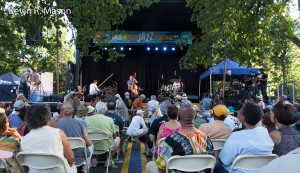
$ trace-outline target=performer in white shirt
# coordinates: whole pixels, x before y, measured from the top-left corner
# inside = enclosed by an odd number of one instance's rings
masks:
[[[92,95],[98,95],[99,90],[100,91],[97,85],[98,83],[98,81],[96,80],[94,80],[93,83],[90,84],[89,89],[89,94]]]

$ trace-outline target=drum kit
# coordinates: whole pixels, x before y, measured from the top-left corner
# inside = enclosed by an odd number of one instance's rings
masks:
[[[180,94],[183,92],[183,83],[179,81],[181,80],[179,79],[170,79],[169,82],[171,83],[167,84],[162,84],[162,86],[160,88],[160,95],[169,96],[171,94],[175,94],[173,95]]]

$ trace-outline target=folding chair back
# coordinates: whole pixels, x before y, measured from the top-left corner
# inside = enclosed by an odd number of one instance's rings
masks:
[[[157,148],[158,146],[157,150],[159,154],[160,152],[160,147],[163,147],[164,141],[165,143],[165,138],[161,138],[158,142],[157,146],[158,144]]]
[[[82,138],[76,137],[68,137],[68,140],[70,144],[72,150],[73,149],[82,148],[84,149],[85,157],[86,169],[87,173],[89,173],[89,165],[87,157],[86,143],[85,142]],[[76,167],[81,166],[82,164],[80,165],[76,165]]]
[[[212,143],[213,143],[214,151],[221,150],[224,145],[226,141],[226,139],[211,139]]]
[[[193,155],[177,156],[173,156],[168,159],[166,167],[166,173],[168,173],[169,170],[177,170],[181,171],[194,172],[203,170],[207,169],[211,169],[211,173],[212,173],[216,163],[216,160],[214,156],[210,155],[203,154],[201,155]]]
[[[41,170],[50,169],[63,166],[64,170],[64,172],[67,172],[66,166],[64,161],[63,158],[58,155],[50,153],[39,153],[23,152],[19,152],[16,157],[19,162],[22,166],[28,166],[28,167]]]
[[[253,171],[257,171],[259,170],[270,162],[278,157],[276,154],[271,154],[267,155],[240,155],[234,159],[231,169],[229,173],[231,173],[233,170],[238,169]]]

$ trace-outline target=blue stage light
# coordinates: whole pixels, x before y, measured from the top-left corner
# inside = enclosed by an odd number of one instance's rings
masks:
[[[108,50],[107,46],[106,48],[105,46],[104,50]]]
[[[160,49],[157,47],[155,47],[155,50],[158,51]]]
[[[172,51],[175,51],[175,47],[172,47]]]
[[[129,46],[128,50],[132,50],[131,46],[130,48]]]
[[[124,49],[124,47],[120,47],[120,50],[123,51]]]
[[[163,47],[163,50],[166,51],[167,49],[167,47]]]
[[[116,47],[114,47],[113,50],[116,50]]]
[[[150,51],[152,49],[149,47],[147,47],[147,51]]]

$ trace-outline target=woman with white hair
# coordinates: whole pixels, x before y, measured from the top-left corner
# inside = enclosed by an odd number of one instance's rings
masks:
[[[117,110],[116,114],[117,114],[123,118],[125,118],[126,122],[127,121],[129,120],[128,111],[127,107],[119,94],[116,94],[115,96],[117,100],[116,101],[116,112]]]

